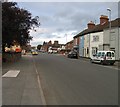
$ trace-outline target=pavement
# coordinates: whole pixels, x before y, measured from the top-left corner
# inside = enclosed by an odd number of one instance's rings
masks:
[[[44,105],[44,103],[41,96],[40,82],[38,78],[39,78],[38,74],[36,72],[33,60],[31,55],[25,55],[27,56],[22,56],[21,60],[17,61],[19,62],[11,63],[3,63],[2,74],[3,75],[9,71],[10,70],[20,70],[20,73],[16,76],[18,77],[2,77],[2,104],[5,105]]]

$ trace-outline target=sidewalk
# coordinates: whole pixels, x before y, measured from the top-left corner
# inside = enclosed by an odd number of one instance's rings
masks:
[[[43,105],[43,103],[41,97],[40,90],[38,84],[37,73],[36,75],[34,64],[33,66],[33,61],[32,56],[28,55],[24,56],[22,56],[21,60],[17,61],[19,62],[13,63],[4,63],[3,66],[2,75],[3,75],[9,71],[10,70],[20,70],[20,73],[16,76],[18,77],[3,77],[2,80],[2,86],[3,90],[2,95],[3,93],[2,97],[2,101],[3,105]]]

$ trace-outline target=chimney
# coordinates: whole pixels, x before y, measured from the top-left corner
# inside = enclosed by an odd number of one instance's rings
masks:
[[[48,45],[52,45],[52,41],[50,40],[48,43]]]
[[[58,41],[54,41],[54,45],[58,45]]]
[[[100,24],[102,25],[109,22],[107,21],[109,20],[108,16],[102,15],[100,17]]]
[[[88,28],[88,29],[92,29],[96,26],[95,25],[93,21],[91,21],[87,24]]]

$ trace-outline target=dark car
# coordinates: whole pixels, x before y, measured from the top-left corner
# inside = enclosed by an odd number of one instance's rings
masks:
[[[78,56],[77,52],[73,51],[71,51],[70,53],[69,51],[68,58],[78,58]]]

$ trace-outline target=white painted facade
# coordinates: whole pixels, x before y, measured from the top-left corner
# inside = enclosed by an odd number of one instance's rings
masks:
[[[85,34],[87,35],[84,35],[84,57],[91,57],[89,55],[89,51],[90,45],[89,41],[90,37],[89,39],[89,34]]]
[[[84,35],[84,57],[91,57],[94,53],[95,55],[97,51],[104,50],[108,51],[109,50],[115,51],[115,56],[116,60],[119,60],[120,58],[120,28],[116,27],[115,27],[111,29],[111,33],[110,35],[109,29],[104,29],[104,31],[93,33],[88,34]],[[88,51],[90,52],[87,52]]]
[[[115,27],[111,29],[111,34],[109,29],[104,29],[104,34],[103,43],[105,44],[109,44],[108,49],[114,51],[115,51],[115,56],[116,60],[119,60],[120,58],[120,28],[116,27]],[[106,50],[106,49],[107,48],[103,49]]]
[[[100,32],[92,33],[90,33],[90,57],[91,57],[95,54],[96,54],[98,50],[103,50],[102,46],[103,48],[103,31]]]

